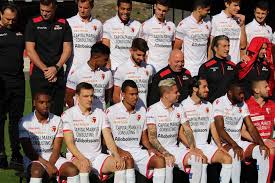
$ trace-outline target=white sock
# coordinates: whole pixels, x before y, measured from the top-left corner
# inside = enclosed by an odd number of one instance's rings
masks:
[[[252,158],[257,160],[258,179],[258,183],[266,183],[267,181],[269,169],[269,162],[268,158],[264,159],[264,151],[262,156],[258,145],[256,146],[255,146],[252,152]]]
[[[237,158],[237,154],[234,159],[234,152],[231,148],[229,151],[230,156],[231,154],[232,160],[232,164],[231,179],[232,183],[240,183],[241,169],[241,163]]]
[[[193,154],[189,160],[188,159],[188,164],[191,165],[191,169],[189,175],[189,182],[192,183],[200,183],[202,171],[202,162],[200,161],[196,161],[196,159],[194,155]]]
[[[135,183],[136,182],[135,177],[135,170],[133,169],[126,169],[126,182],[129,183]]]
[[[80,177],[81,176],[77,175],[72,177],[67,177],[67,183],[80,183]]]
[[[42,183],[42,178],[32,178],[31,176],[30,181],[29,183]]]
[[[155,168],[154,170],[153,179],[153,183],[166,183],[165,180],[166,168]]]
[[[173,183],[173,168],[175,167],[170,167],[166,166],[165,181],[165,183]]]
[[[122,170],[118,171],[115,171],[114,182],[115,183],[126,183],[126,170]]]
[[[222,168],[220,174],[220,183],[229,183],[230,181],[231,174],[232,168],[232,164],[222,164]]]
[[[201,181],[199,182],[203,183],[207,183],[207,168],[208,164],[202,164],[202,170],[201,177]]]
[[[80,179],[80,183],[90,183],[89,178],[89,173],[79,173]]]

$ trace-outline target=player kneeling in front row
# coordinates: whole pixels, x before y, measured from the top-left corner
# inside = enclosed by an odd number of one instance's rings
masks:
[[[61,117],[64,125],[64,139],[66,143],[68,151],[66,157],[72,160],[72,162],[76,165],[80,172],[80,179],[81,183],[89,183],[89,173],[92,172],[99,176],[102,181],[106,179],[109,173],[115,172],[115,176],[114,183],[124,183],[120,180],[125,180],[125,163],[119,154],[116,146],[112,137],[111,131],[107,122],[107,118],[104,112],[98,108],[95,109],[91,108],[93,100],[94,92],[93,85],[83,82],[76,85],[76,97],[78,104],[65,111]],[[106,141],[107,148],[111,151],[111,155],[101,153],[102,148],[101,143],[101,133]]]
[[[163,157],[156,155],[161,154],[153,148],[148,139],[147,133],[146,116],[146,110],[143,106],[141,102],[138,102],[139,97],[138,94],[138,88],[136,84],[133,80],[125,80],[123,83],[121,88],[123,100],[107,109],[106,113],[111,127],[113,136],[116,143],[118,147],[120,155],[127,159],[126,164],[126,183],[135,183],[135,173],[134,168],[147,178],[151,178],[153,175],[153,182],[164,183],[165,181],[165,161]],[[144,147],[148,149],[146,150],[141,149],[140,142]]]
[[[241,84],[237,82],[231,83],[227,94],[215,100],[213,104],[214,117],[217,130],[221,138],[225,144],[225,148],[231,149],[229,151],[229,153],[233,159],[232,164],[232,172],[231,177],[232,183],[240,183],[241,165],[241,160],[246,160],[252,158],[257,160],[258,174],[258,183],[266,183],[268,175],[269,169],[269,163],[268,159],[269,153],[269,149],[264,143],[262,139],[257,130],[253,124],[251,120],[249,111],[247,105],[244,101],[244,92],[243,88]],[[249,135],[253,138],[253,143],[241,140],[241,129],[244,124],[247,128]]]
[[[155,148],[164,156],[166,164],[166,178],[165,183],[173,183],[173,169],[174,165],[178,166],[181,170],[185,170],[186,166],[191,166],[189,177],[190,183],[199,183],[201,178],[201,173],[202,165],[201,158],[195,156],[195,154],[184,147],[179,147],[177,144],[178,134],[182,121],[182,108],[176,103],[180,95],[176,85],[176,82],[172,79],[167,79],[160,81],[159,86],[160,94],[161,98],[159,102],[149,107],[146,116],[149,140],[153,147]],[[190,136],[181,135],[180,137],[188,138],[189,141],[192,141]]]
[[[26,156],[23,158],[24,164],[24,168],[31,174],[30,183],[42,183],[42,179],[47,176],[50,177],[54,176],[59,175],[59,177],[67,177],[67,183],[79,183],[79,177],[77,168],[68,160],[59,156],[62,144],[63,136],[61,119],[53,114],[49,113],[50,101],[50,96],[43,92],[39,92],[35,94],[33,103],[34,105],[35,111],[28,115],[22,118],[19,127],[19,138]]]
[[[191,89],[190,87],[191,96],[190,96],[182,102],[183,114],[186,119],[182,125],[185,130],[186,126],[190,126],[193,132],[194,139],[194,143],[186,142],[183,144],[188,145],[185,143],[191,144],[195,144],[197,148],[199,148],[207,158],[207,162],[204,162],[202,172],[201,183],[207,183],[207,163],[221,163],[222,167],[220,175],[220,183],[229,183],[231,175],[232,161],[231,157],[222,146],[221,142],[214,123],[213,113],[212,108],[212,104],[206,101],[209,92],[208,85],[206,79],[196,76],[191,79]],[[207,143],[209,128],[213,138],[217,146],[213,145]],[[188,134],[188,129],[184,132]]]

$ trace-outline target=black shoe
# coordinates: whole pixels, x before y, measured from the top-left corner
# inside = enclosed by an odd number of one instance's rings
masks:
[[[0,153],[0,169],[4,169],[8,168],[8,164],[7,157],[5,153]]]
[[[11,159],[10,162],[9,167],[13,169],[21,169],[23,166],[23,156],[19,153],[12,153]]]

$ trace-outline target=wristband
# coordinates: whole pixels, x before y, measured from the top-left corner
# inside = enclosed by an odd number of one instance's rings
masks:
[[[55,66],[57,73],[59,71],[61,67],[57,65],[54,65],[54,68]]]

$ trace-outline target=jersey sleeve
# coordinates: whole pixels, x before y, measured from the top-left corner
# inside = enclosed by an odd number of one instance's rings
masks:
[[[247,105],[244,101],[242,108],[241,107],[242,111],[241,109],[242,117],[244,118],[250,115],[250,113]]]
[[[66,111],[62,114],[61,118],[63,125],[63,131],[64,133],[68,132],[72,132],[73,130],[72,120],[72,116],[70,115],[70,111]]]
[[[144,23],[143,23],[140,29],[140,32],[139,37],[145,40],[146,41],[148,41],[149,33],[148,29],[145,27],[147,27],[146,24],[147,26],[146,22]]]
[[[214,113],[212,104],[209,104],[208,108],[209,106],[209,122],[210,124],[214,122],[214,115],[213,111]]]
[[[213,37],[215,37],[217,33],[217,29],[216,20],[214,16],[211,23],[212,24],[211,29],[211,34],[209,34]]]
[[[99,28],[99,32],[97,36],[97,42],[101,41],[103,36],[103,26],[101,22],[100,21]]]
[[[26,123],[22,118],[19,123],[19,139],[24,138],[29,138],[29,134],[27,128],[26,127]]]
[[[220,99],[216,99],[213,103],[213,117],[220,116],[224,116],[223,104],[222,106]]]
[[[153,110],[150,108],[148,108],[148,110],[146,114],[146,125],[150,125],[151,124],[156,125],[156,121]]]
[[[111,72],[108,72],[109,78],[108,84],[106,85],[106,89],[111,89],[112,88],[114,84],[114,80]]]
[[[63,42],[72,42],[73,38],[72,37],[72,31],[70,26],[68,22],[66,20],[65,24],[65,28]]]
[[[199,69],[198,76],[202,77],[203,78],[208,78],[207,75],[205,65],[203,65],[205,64],[201,65]]]
[[[56,136],[57,138],[60,137],[62,138],[63,136],[63,123],[60,117],[60,122],[58,127]]]
[[[103,26],[103,33],[102,38],[109,39],[110,41],[111,37],[111,32],[110,34],[111,27],[110,27],[108,22],[105,22]]]
[[[66,83],[66,87],[71,89],[76,90],[76,85],[77,87],[78,81],[77,72],[72,73],[71,75],[69,75]]]
[[[102,113],[102,121],[103,119],[102,123],[103,121],[102,128],[102,129],[106,128],[110,128],[111,127],[108,119],[106,114],[103,112]]]
[[[124,82],[123,73],[121,69],[119,68],[117,68],[116,72],[115,70],[114,79],[114,85],[120,87],[121,87],[123,82]]]
[[[36,41],[36,37],[35,34],[36,36],[34,29],[35,31],[34,26],[32,20],[29,20],[26,26],[25,31],[25,41],[28,42],[34,42]]]
[[[176,38],[182,40],[184,40],[185,35],[186,37],[186,33],[185,26],[184,28],[183,22],[180,22],[176,29]]]

